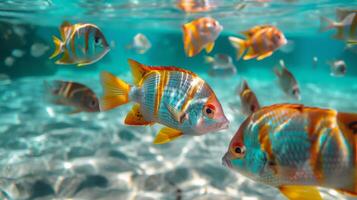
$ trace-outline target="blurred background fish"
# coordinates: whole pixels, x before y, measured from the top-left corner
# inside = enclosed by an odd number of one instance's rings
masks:
[[[135,35],[131,44],[127,45],[127,48],[135,50],[136,53],[141,54],[145,54],[151,47],[152,46],[150,41],[149,40],[144,34],[140,33],[139,33]]]
[[[346,72],[347,72],[347,68],[346,63],[342,60],[336,60],[332,61],[329,61],[328,64],[330,66],[331,72],[331,76],[342,77],[340,76],[345,76]]]
[[[215,53],[214,57],[210,56],[205,56],[204,58],[206,63],[208,63],[212,66],[211,67],[208,71],[208,73],[209,75],[214,77],[216,76],[220,77],[225,76],[234,76],[237,72],[236,66],[233,63],[233,59],[229,55],[223,54],[218,54],[220,53],[216,54]]]
[[[55,50],[51,56],[51,59],[61,54],[63,54],[61,58],[55,62],[57,64],[75,64],[78,66],[82,66],[91,64],[96,62],[106,55],[110,51],[109,45],[103,34],[97,26],[93,24],[75,24],[73,25],[68,22],[65,22],[60,26],[61,40],[54,36],[53,37],[53,41],[55,45]]]
[[[246,80],[243,80],[239,88],[238,92],[240,99],[241,105],[241,109],[240,109],[242,114],[248,116],[260,109],[260,105],[257,98],[255,94],[250,88]]]
[[[82,112],[100,112],[99,105],[99,101],[95,93],[89,88],[83,84],[69,81],[55,80],[53,81],[48,81],[44,82],[45,86],[45,98],[51,103],[63,106],[68,107],[72,110],[68,113],[71,114]]]
[[[263,25],[259,26],[256,26],[246,31],[241,32],[246,38],[245,40],[233,36],[229,37],[229,40],[232,45],[237,51],[237,61],[241,58],[247,49],[247,52],[243,59],[246,60],[257,58],[257,60],[261,60],[272,55],[275,50],[286,44],[287,44],[287,40],[284,35],[280,30],[275,27],[271,25]]]
[[[299,87],[298,83],[295,78],[293,74],[287,69],[283,60],[280,60],[279,62],[281,70],[279,67],[275,67],[274,70],[275,73],[278,79],[278,84],[279,86],[285,94],[289,97],[297,100],[301,100],[300,88]]]
[[[215,2],[211,0],[177,0],[177,4],[176,2],[177,8],[178,8],[183,11],[189,13],[206,12],[211,10],[215,8],[216,6]]]
[[[325,17],[321,17],[321,22],[320,31],[327,31],[331,29],[335,29],[338,31],[337,32],[334,36],[335,39],[346,41],[353,40],[357,40],[357,13],[353,12],[343,18],[343,20],[337,22],[332,20]]]
[[[212,18],[208,17],[203,17],[185,24],[182,27],[183,35],[183,39],[185,52],[188,57],[192,57],[198,54],[204,49],[209,53],[213,50],[215,41],[223,29],[223,26],[220,25],[219,22]]]

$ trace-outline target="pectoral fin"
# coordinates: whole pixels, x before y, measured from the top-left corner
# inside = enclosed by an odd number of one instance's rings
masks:
[[[257,55],[254,51],[253,48],[250,47],[248,50],[247,54],[242,58],[245,60],[249,60],[253,58],[257,57]]]
[[[135,104],[132,108],[130,112],[127,115],[124,122],[127,125],[150,125],[154,123],[146,121],[140,111],[140,106],[139,104]]]
[[[154,144],[164,144],[172,141],[178,138],[183,135],[181,131],[167,127],[163,127],[165,128],[162,128],[156,137],[154,141]]]
[[[290,185],[292,186],[280,186],[279,188],[282,193],[290,200],[322,200],[322,198],[319,192],[316,187],[312,186]]]
[[[272,55],[273,52],[271,51],[268,52],[263,54],[258,57],[257,60],[261,60]]]
[[[213,50],[214,46],[214,42],[210,42],[212,43],[207,44],[205,48],[207,53],[209,53]]]

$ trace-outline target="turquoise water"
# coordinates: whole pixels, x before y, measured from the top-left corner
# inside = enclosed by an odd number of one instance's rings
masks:
[[[356,47],[346,49],[345,43],[331,38],[335,31],[319,32],[320,16],[335,19],[336,8],[357,8],[357,0],[317,0],[275,1],[261,3],[253,1],[214,1],[218,7],[210,12],[187,14],[176,8],[175,1],[163,0],[134,1],[94,0],[2,0],[0,4],[0,73],[9,77],[0,80],[0,179],[1,199],[177,199],[240,199],[244,200],[267,199],[284,199],[278,190],[255,182],[222,166],[221,158],[226,151],[230,140],[244,118],[239,112],[239,98],[236,93],[236,88],[244,77],[255,92],[261,104],[265,106],[277,103],[298,103],[285,96],[278,86],[273,69],[282,58],[299,83],[302,95],[301,103],[306,105],[332,108],[342,111],[357,112],[357,68]],[[228,130],[197,137],[185,137],[164,145],[153,145],[152,141],[161,126],[143,127],[128,127],[122,123],[132,104],[105,113],[83,113],[71,115],[61,112],[60,107],[49,104],[44,98],[43,82],[56,79],[76,81],[85,84],[101,95],[102,91],[99,81],[99,73],[104,70],[112,72],[128,82],[133,81],[127,61],[128,57],[149,65],[173,65],[194,71],[212,86],[223,106],[225,112],[231,123]],[[211,55],[225,53],[234,57],[235,51],[226,38],[255,25],[267,23],[277,25],[294,44],[289,52],[277,51],[270,57],[261,61],[233,61],[238,71],[237,75],[225,77],[212,77],[208,75],[209,64],[204,63],[204,52],[192,58],[186,58],[183,48],[181,25],[201,16],[211,16],[218,20],[224,28]],[[58,27],[64,20],[72,22],[89,22],[99,25],[113,49],[100,61],[92,65],[81,67],[55,65],[53,60],[48,59],[54,48],[51,39],[52,35],[59,35]],[[137,33],[144,33],[152,43],[152,48],[143,56],[125,48]],[[347,74],[342,77],[332,77],[327,61],[341,59],[347,63]],[[324,199],[351,199],[332,190],[321,189]],[[40,43],[50,48],[38,57],[31,56],[31,45]],[[22,50],[25,54],[21,57],[11,56],[14,49]],[[5,64],[9,56],[14,58],[12,65]],[[317,66],[313,66],[313,56],[318,58]]]

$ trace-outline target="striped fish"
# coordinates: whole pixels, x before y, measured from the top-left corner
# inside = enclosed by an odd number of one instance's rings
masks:
[[[81,112],[100,112],[99,105],[99,101],[97,97],[93,91],[85,85],[79,83],[59,80],[49,82],[45,82],[46,96],[51,103],[64,106],[71,107],[73,108],[70,114]]]
[[[247,49],[247,52],[243,59],[246,60],[257,58],[257,60],[261,60],[272,55],[274,51],[288,43],[284,35],[280,30],[275,27],[271,25],[264,25],[260,26],[256,26],[246,31],[241,33],[248,38],[245,40],[235,37],[229,37],[229,40],[233,47],[237,49],[237,58],[238,60],[242,57]]]
[[[243,123],[232,139],[227,152],[222,160],[223,164],[256,181],[261,182],[280,189],[280,191],[290,199],[311,199],[311,200],[322,199],[316,187],[324,187],[334,189],[344,194],[357,195],[357,114],[342,113],[334,110],[306,107],[302,105],[288,104],[282,104],[263,108],[249,116]]]
[[[135,103],[132,109],[127,115],[125,119],[125,124],[130,125],[151,125],[155,123],[159,123],[166,126],[158,134],[154,142],[156,144],[160,144],[169,142],[183,135],[202,135],[212,131],[216,131],[227,128],[229,123],[223,112],[221,105],[213,91],[207,83],[192,72],[174,67],[149,67],[129,59],[129,63],[131,67],[134,80],[134,85],[130,85],[111,74],[107,72],[102,72],[101,76],[101,80],[104,92],[104,95],[101,102],[101,110],[106,111],[127,103],[131,102]]]
[[[247,116],[251,114],[260,109],[260,105],[258,100],[255,94],[250,88],[246,80],[243,80],[238,92],[239,94],[241,105],[241,109],[240,109],[242,114]]]
[[[177,8],[178,8],[185,12],[189,13],[206,12],[211,10],[216,7],[216,3],[211,0],[177,0],[177,4],[176,2]]]
[[[182,26],[183,34],[184,48],[187,56],[192,57],[198,54],[204,49],[206,49],[206,52],[209,53],[213,50],[215,41],[218,37],[223,28],[219,23],[219,22],[212,18],[205,17],[200,18],[185,24]]]
[[[53,41],[55,45],[55,50],[50,59],[54,58],[60,54],[64,54],[57,62],[56,60],[56,64],[75,64],[78,66],[82,66],[91,64],[96,62],[106,55],[110,49],[108,43],[105,38],[103,34],[97,26],[92,24],[78,24],[72,25],[68,22],[64,22],[60,28],[61,36],[61,40],[55,36],[53,36]]]

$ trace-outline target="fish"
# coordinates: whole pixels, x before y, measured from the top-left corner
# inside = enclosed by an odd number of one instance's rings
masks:
[[[336,11],[336,15],[337,19],[341,21],[347,16],[352,13],[357,13],[357,10],[356,9],[352,10],[354,9],[337,8]]]
[[[278,67],[274,67],[274,71],[278,79],[278,84],[285,94],[289,97],[297,100],[301,100],[301,96],[300,92],[299,85],[293,74],[289,71],[285,65],[283,60],[280,60],[281,71]]]
[[[345,62],[342,60],[334,60],[336,61],[332,61],[328,62],[328,65],[330,65],[331,73],[330,75],[333,76],[340,77],[345,75],[347,71],[347,67]]]
[[[73,25],[68,22],[64,22],[60,27],[61,39],[60,39],[53,35],[53,41],[55,45],[55,49],[54,53],[50,56],[50,60],[51,59],[61,54],[64,55],[54,63],[58,64],[74,64],[78,66],[82,66],[92,64],[98,61],[106,55],[110,50],[109,44],[108,43],[100,29],[94,24],[75,24]]]
[[[288,199],[295,200],[305,199],[318,200],[322,199],[317,187],[322,187],[334,189],[344,194],[357,195],[357,114],[339,112],[335,110],[304,106],[300,104],[279,104],[262,108],[248,117],[241,125],[231,140],[227,151],[222,159],[222,164],[227,167],[255,181],[266,184],[279,189]]]
[[[357,31],[356,33],[357,25],[357,13],[351,13],[345,17],[342,21],[336,22],[332,20],[325,17],[321,17],[320,22],[321,20],[320,27],[320,31],[325,32],[323,31],[327,31],[331,29],[335,29],[338,31],[337,32],[333,37],[338,40],[348,41],[351,40],[357,40]]]
[[[13,57],[20,58],[24,56],[25,54],[25,52],[23,50],[19,49],[14,49],[11,54],[12,54]]]
[[[240,87],[239,88],[238,94],[239,94],[241,105],[241,109],[240,109],[242,114],[248,116],[253,113],[260,109],[260,105],[258,100],[255,94],[250,88],[246,80],[243,80]]]
[[[231,44],[237,51],[237,60],[239,60],[247,50],[247,52],[243,59],[246,60],[257,58],[257,60],[261,60],[272,55],[274,51],[287,44],[287,40],[283,33],[276,27],[271,25],[262,25],[256,26],[248,30],[241,32],[246,38],[246,40],[231,36],[230,35],[229,40]]]
[[[56,105],[66,106],[67,107],[72,108],[69,114],[73,114],[81,112],[100,112],[99,100],[96,94],[88,87],[80,83],[69,81],[58,80],[54,80],[49,82],[45,81],[45,89],[46,99],[50,102]]]
[[[177,0],[176,6],[181,10],[188,13],[192,13],[205,12],[210,11],[216,7],[216,4],[211,0]]]
[[[127,46],[127,49],[133,49],[139,54],[145,54],[151,47],[152,46],[151,43],[145,35],[141,33],[139,33],[135,35],[133,40],[132,43]]]
[[[218,21],[212,18],[208,17],[203,17],[182,25],[183,36],[184,48],[185,52],[188,57],[192,57],[199,54],[204,48],[208,54],[213,50],[215,42],[221,32],[223,28]]]
[[[160,66],[147,66],[131,59],[128,60],[132,72],[134,85],[130,85],[108,72],[101,72],[101,81],[104,95],[101,99],[100,107],[101,111],[107,111],[128,103],[133,102],[134,104],[131,110],[127,115],[124,121],[125,125],[152,125],[157,123],[166,126],[159,131],[154,141],[154,144],[162,144],[170,142],[184,135],[197,136],[221,130],[228,128],[229,122],[217,97],[211,87],[202,79],[192,72],[187,70],[171,66],[164,67]]]
[[[40,43],[34,43],[31,45],[30,52],[31,56],[37,58],[43,56],[50,48],[50,47],[44,44]]]
[[[7,67],[12,67],[15,62],[15,59],[11,56],[9,56],[5,58],[4,63]]]
[[[316,69],[318,65],[318,57],[314,56],[312,59],[312,65],[313,69]]]
[[[208,73],[211,76],[231,76],[236,74],[237,72],[237,70],[234,64],[233,65],[233,60],[229,55],[223,54],[218,53],[213,56],[205,56],[204,58],[206,63],[208,63],[212,66],[211,67]]]

